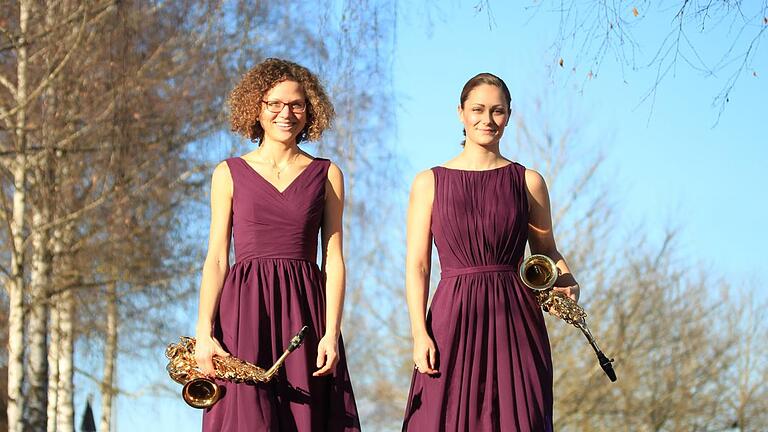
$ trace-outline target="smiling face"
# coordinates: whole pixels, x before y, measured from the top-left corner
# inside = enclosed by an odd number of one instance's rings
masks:
[[[466,137],[466,142],[485,146],[497,144],[501,138],[510,118],[509,103],[502,89],[498,86],[487,84],[481,84],[474,87],[469,93],[465,101],[458,109],[459,117],[464,126]]]
[[[296,112],[290,108],[307,104],[305,93],[297,81],[282,81],[270,89],[266,94],[263,99],[259,116],[259,122],[264,131],[263,140],[270,140],[294,145],[298,136],[307,124],[308,107],[302,112]],[[267,105],[270,101],[274,105],[275,102],[282,102],[283,106],[279,113],[270,112]]]

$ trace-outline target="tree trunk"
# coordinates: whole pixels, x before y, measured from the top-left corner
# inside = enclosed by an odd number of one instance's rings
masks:
[[[73,379],[74,343],[74,329],[73,316],[75,300],[74,291],[77,282],[82,280],[82,274],[76,269],[73,258],[68,252],[72,249],[73,239],[73,229],[70,224],[66,224],[55,230],[53,251],[57,258],[56,265],[57,278],[55,285],[62,289],[58,295],[56,304],[58,325],[57,362],[56,404],[55,408],[56,432],[67,432],[74,431]],[[66,179],[69,174],[69,167],[66,161],[62,160],[63,154],[57,152],[57,178]],[[59,190],[60,194],[64,197],[70,196],[67,191]]]
[[[22,419],[24,404],[24,396],[22,392],[23,378],[24,343],[23,324],[24,268],[24,219],[26,199],[25,191],[27,172],[26,143],[26,108],[22,107],[27,97],[27,67],[28,57],[26,42],[31,4],[30,0],[20,0],[19,5],[19,34],[17,56],[17,80],[16,103],[19,108],[16,114],[16,144],[17,154],[13,171],[14,176],[13,215],[11,226],[13,246],[11,262],[11,279],[9,283],[9,313],[8,362],[8,395],[7,418],[9,432],[21,432],[23,428]]]
[[[48,249],[48,230],[35,229],[50,219],[46,215],[46,203],[33,207],[32,257],[30,283],[29,289],[31,296],[27,323],[29,356],[25,364],[29,385],[27,397],[27,419],[25,429],[32,431],[40,431],[46,429],[46,409],[48,369],[47,334],[49,273],[48,269],[50,257]],[[37,181],[36,185],[42,187],[44,182]]]
[[[106,340],[104,354],[104,365],[103,378],[101,388],[102,391],[100,432],[110,432],[112,409],[114,390],[114,381],[117,351],[117,341],[118,313],[116,283],[110,283],[107,288],[107,307]]]
[[[22,432],[22,415],[24,408],[24,396],[22,392],[23,380],[24,338],[23,318],[24,274],[23,241],[25,193],[24,187],[26,175],[26,159],[21,153],[16,159],[16,166],[14,170],[14,181],[15,189],[13,198],[14,206],[11,226],[14,248],[11,261],[12,277],[9,283],[8,353],[8,395],[7,418],[9,432]]]
[[[56,344],[56,383],[50,385],[56,388],[55,406],[50,409],[55,411],[55,422],[52,427],[55,432],[67,432],[74,431],[73,378],[74,345],[73,324],[73,315],[75,298],[73,292],[73,284],[80,276],[73,268],[73,259],[66,251],[70,250],[72,242],[72,228],[66,225],[54,231],[54,254],[57,258],[56,265],[57,279],[53,285],[64,288],[56,297],[55,313],[57,324],[55,331],[57,337]],[[59,174],[63,177],[69,173],[65,162]]]
[[[60,343],[59,350],[58,368],[59,376],[57,398],[57,432],[68,432],[74,430],[73,382],[73,367],[74,349],[73,324],[74,296],[71,289],[63,291],[61,298],[59,315]]]
[[[54,244],[53,229],[46,229],[42,234],[45,240],[47,265],[45,269],[45,285],[50,288],[45,292],[47,309],[49,320],[48,329],[47,366],[48,370],[46,396],[46,432],[56,432],[57,393],[58,389],[59,325],[57,303],[51,291],[53,285],[53,259],[52,248]],[[47,223],[54,214],[56,198],[56,176],[54,151],[56,131],[56,87],[53,83],[44,91],[43,117],[42,128],[46,151],[45,156],[38,172],[47,174],[42,177],[40,185],[46,191],[41,201],[46,213],[42,222]],[[45,8],[46,12],[45,21],[47,28],[55,28],[58,18],[56,14],[56,6],[53,1],[48,0]],[[51,56],[46,56],[46,70],[52,70],[53,66]],[[40,226],[39,222],[33,225]]]
[[[60,340],[59,323],[59,312],[58,310],[59,296],[55,296],[51,298],[49,333],[50,339],[48,349],[48,360],[49,368],[48,372],[47,423],[47,432],[56,432],[57,422],[58,391],[59,377]]]

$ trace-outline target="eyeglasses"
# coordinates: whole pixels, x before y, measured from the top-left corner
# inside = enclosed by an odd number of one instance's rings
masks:
[[[306,102],[297,102],[285,103],[281,101],[261,101],[267,106],[267,110],[273,113],[278,113],[282,112],[283,108],[287,105],[292,113],[301,113],[305,112],[306,108]]]

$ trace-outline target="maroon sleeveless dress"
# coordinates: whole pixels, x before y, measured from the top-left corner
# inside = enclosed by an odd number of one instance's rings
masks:
[[[236,259],[224,282],[218,311],[214,321],[214,335],[230,354],[266,369],[280,356],[293,336],[306,324],[309,330],[302,346],[289,355],[283,367],[270,383],[250,384],[218,381],[225,391],[222,399],[203,413],[203,432],[234,431],[240,432],[269,431],[359,431],[359,421],[341,338],[338,345],[340,360],[331,376],[312,377],[316,367],[317,345],[325,330],[325,296],[323,276],[316,262],[318,239],[325,202],[325,187],[330,160],[314,159],[282,193],[240,158],[226,159],[233,180],[232,227]]]
[[[431,228],[443,272],[427,315],[427,328],[437,347],[439,376],[431,376],[414,372],[402,430],[418,432],[447,431],[488,431],[543,432],[552,430],[552,366],[549,342],[542,312],[530,290],[522,284],[518,272],[526,247],[528,228],[528,204],[525,182],[525,167],[513,164],[486,171],[468,171],[437,167],[433,168],[435,183]]]

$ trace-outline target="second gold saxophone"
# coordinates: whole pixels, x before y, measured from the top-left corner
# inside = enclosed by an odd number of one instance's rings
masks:
[[[615,382],[617,378],[612,365],[613,359],[609,359],[599,348],[586,323],[586,313],[582,307],[562,292],[553,290],[554,284],[559,275],[559,270],[552,259],[544,255],[536,254],[529,257],[520,265],[520,276],[523,283],[534,291],[536,299],[542,309],[572,325],[582,331],[598,357],[599,364],[611,381]]]
[[[165,354],[169,361],[166,369],[172,379],[182,385],[182,396],[186,403],[195,408],[207,408],[215,404],[222,396],[221,391],[218,385],[199,371],[195,357],[195,339],[190,337],[181,337],[179,343],[169,345],[166,349]],[[234,382],[248,382],[253,383],[270,381],[282,365],[289,354],[299,347],[302,343],[308,328],[304,326],[291,340],[287,348],[269,370],[265,370],[251,363],[232,356],[223,357],[214,355],[213,360],[216,378]]]

